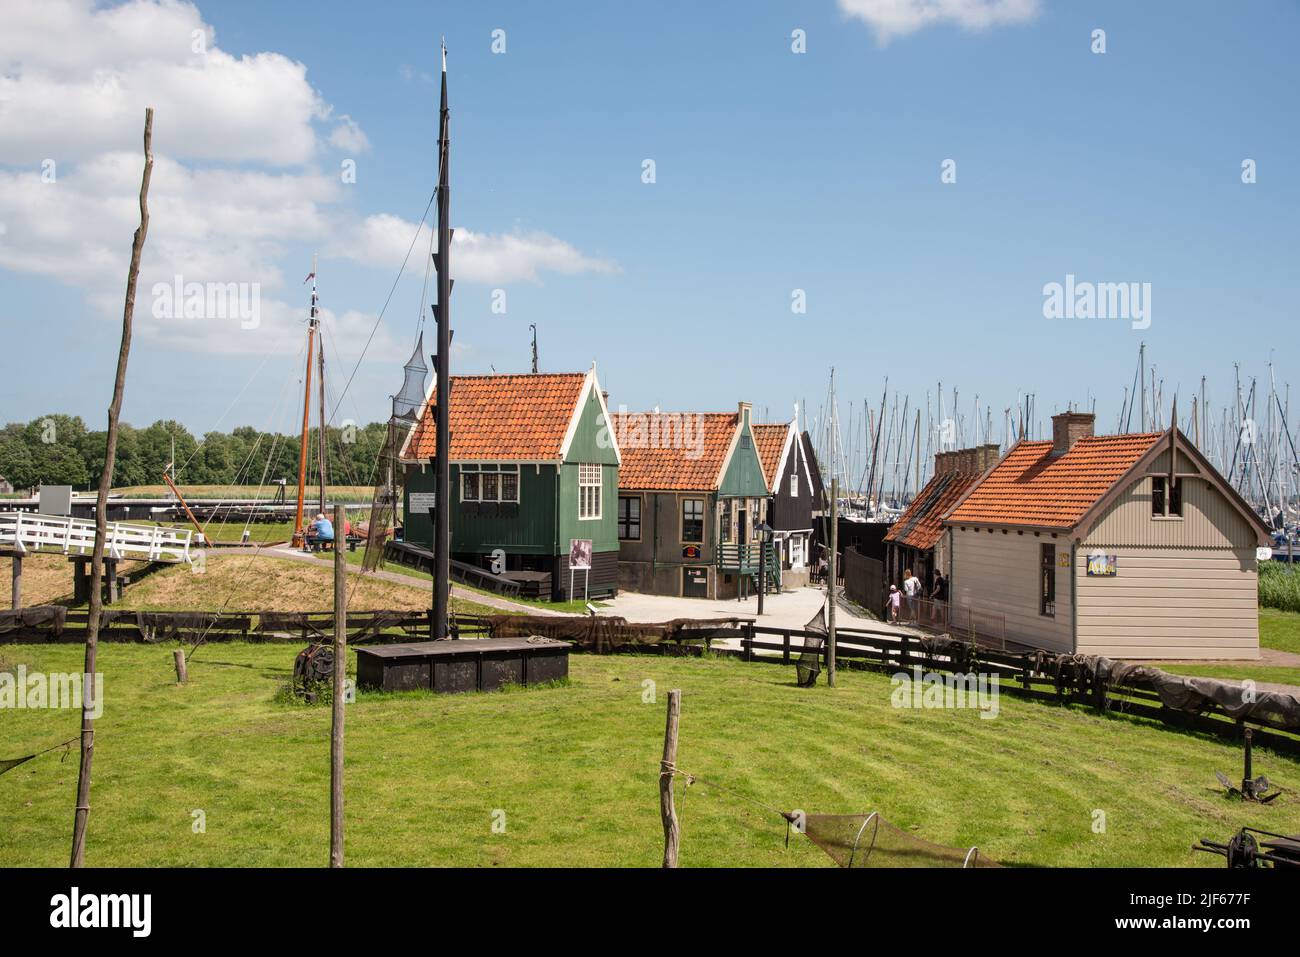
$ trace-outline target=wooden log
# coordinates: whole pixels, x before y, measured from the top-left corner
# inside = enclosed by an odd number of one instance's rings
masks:
[[[176,649],[174,652],[174,660],[177,682],[183,684],[187,682],[187,667],[184,649]]]
[[[676,812],[674,798],[674,783],[680,716],[681,689],[674,689],[669,692],[663,752],[660,770],[660,793],[661,815],[664,832],[664,851],[662,867],[675,869],[678,865],[680,838],[680,827]]]

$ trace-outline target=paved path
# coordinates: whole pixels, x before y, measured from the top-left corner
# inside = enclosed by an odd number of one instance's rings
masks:
[[[713,619],[735,617],[753,620],[758,624],[769,627],[802,630],[824,604],[825,593],[819,588],[805,586],[765,596],[763,616],[758,616],[756,595],[743,601],[688,598],[622,592],[599,609],[598,614],[622,616],[633,622],[663,622],[678,618]],[[837,608],[836,625],[847,627],[869,627],[901,634],[920,634],[914,631],[860,616],[841,605]],[[711,642],[715,648],[739,648],[739,639],[721,639]],[[792,644],[801,647],[803,638],[793,635]]]

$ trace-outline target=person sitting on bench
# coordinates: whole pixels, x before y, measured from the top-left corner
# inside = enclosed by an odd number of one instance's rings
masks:
[[[309,551],[318,551],[330,545],[334,540],[334,530],[332,522],[322,513],[317,515],[307,531],[305,539]]]

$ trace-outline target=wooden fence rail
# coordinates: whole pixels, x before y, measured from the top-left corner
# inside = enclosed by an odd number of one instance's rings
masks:
[[[332,633],[334,611],[288,612],[235,610],[164,612],[106,609],[101,614],[100,639],[109,642],[213,641],[300,642],[328,640]],[[0,642],[29,643],[82,643],[85,639],[90,613],[85,609],[67,609],[60,606],[35,606],[23,609],[0,612]],[[349,610],[347,621],[348,643],[353,644],[369,642],[425,640],[429,637],[431,620],[429,611],[381,610]],[[487,633],[487,623],[477,616],[454,615],[452,633],[462,638]]]

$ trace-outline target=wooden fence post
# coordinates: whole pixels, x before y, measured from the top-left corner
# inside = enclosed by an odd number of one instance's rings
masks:
[[[177,682],[183,684],[187,682],[187,667],[184,649],[178,649],[174,651],[174,660]]]
[[[22,572],[23,556],[16,551],[11,560],[12,564],[12,591],[11,608],[16,611],[22,607]]]
[[[678,864],[680,837],[680,828],[674,801],[674,783],[680,716],[681,689],[672,689],[669,694],[663,752],[660,770],[660,792],[661,814],[664,832],[664,851],[662,868],[676,868]]]

